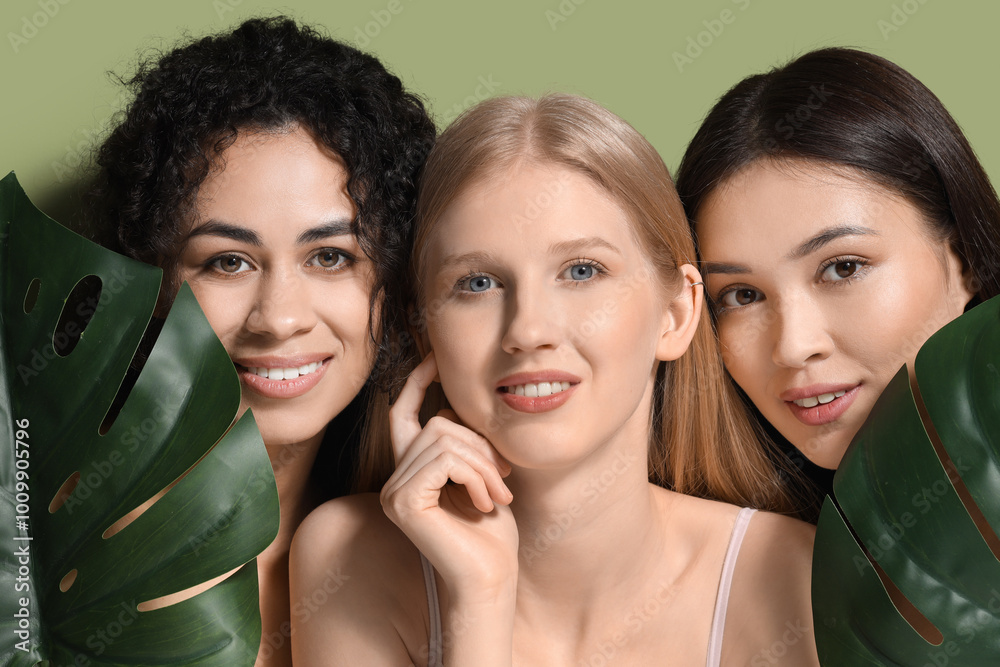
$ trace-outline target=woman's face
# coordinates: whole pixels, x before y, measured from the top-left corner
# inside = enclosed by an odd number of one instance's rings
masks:
[[[625,214],[589,178],[563,167],[522,163],[509,172],[470,186],[437,220],[423,255],[422,296],[430,346],[435,352],[441,383],[453,409],[467,426],[486,436],[513,465],[538,469],[557,468],[573,463],[616,435],[648,438],[649,400],[657,360],[678,357],[686,347],[698,315],[688,314],[688,332],[635,239]],[[695,290],[680,290],[692,302]]]
[[[960,314],[971,297],[958,259],[945,242],[937,240],[917,209],[902,198],[852,172],[797,161],[781,163],[759,162],[740,172],[710,195],[698,216],[697,229],[709,294],[714,304],[725,363],[732,376],[768,420],[809,459],[821,466],[835,469],[884,387],[904,363],[912,364],[919,348],[933,332]]]
[[[350,230],[356,209],[346,190],[347,175],[343,163],[301,128],[285,132],[243,134],[223,153],[223,168],[213,170],[199,189],[195,219],[179,259],[179,277],[187,281],[236,366],[242,385],[241,409],[252,408],[266,445],[296,444],[317,436],[362,388],[374,360],[368,329],[372,267]]]

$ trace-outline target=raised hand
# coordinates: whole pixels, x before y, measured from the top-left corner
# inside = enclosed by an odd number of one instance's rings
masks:
[[[432,352],[411,374],[390,413],[390,424],[396,469],[381,492],[381,503],[388,517],[403,531],[439,572],[454,595],[484,601],[516,585],[518,536],[513,516],[508,506],[513,497],[502,479],[511,471],[510,466],[486,439],[461,424],[455,412],[443,410],[421,427],[418,416],[426,391],[438,372]]]

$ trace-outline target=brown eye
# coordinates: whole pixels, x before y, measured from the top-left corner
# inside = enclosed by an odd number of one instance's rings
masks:
[[[749,305],[762,300],[763,296],[758,290],[747,288],[739,288],[724,293],[719,297],[719,301],[724,309],[734,309]]]
[[[339,252],[332,250],[325,250],[315,254],[315,260],[318,265],[324,268],[334,268],[344,261],[344,255]]]
[[[848,277],[856,272],[858,267],[856,262],[849,261],[845,262],[840,262],[835,265],[835,270],[838,276],[844,278]]]
[[[217,258],[211,264],[221,271],[226,273],[233,274],[240,273],[248,269],[249,267],[246,261],[239,257],[234,255],[228,255]]]
[[[821,277],[822,281],[833,282],[841,281],[850,278],[859,272],[864,264],[861,260],[843,260],[830,263],[822,272]]]

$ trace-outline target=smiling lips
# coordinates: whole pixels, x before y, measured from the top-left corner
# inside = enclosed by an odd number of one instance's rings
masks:
[[[801,390],[791,390],[781,395],[792,414],[803,423],[810,426],[820,426],[834,421],[840,418],[853,402],[859,392],[861,384],[852,386],[805,388]]]
[[[498,382],[496,391],[501,399],[510,407],[518,412],[535,413],[545,412],[558,408],[569,400],[580,380],[575,376],[559,371],[542,371],[534,373],[520,373],[509,376]]]
[[[243,384],[249,389],[262,396],[269,398],[293,398],[307,393],[320,381],[329,365],[326,358],[310,360],[253,359],[234,361]]]

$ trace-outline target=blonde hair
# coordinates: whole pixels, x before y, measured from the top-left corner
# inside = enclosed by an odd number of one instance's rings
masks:
[[[419,190],[413,260],[414,276],[420,276],[421,255],[435,224],[451,203],[470,186],[526,160],[565,167],[588,176],[621,207],[632,224],[634,234],[667,292],[674,296],[683,286],[680,264],[695,263],[695,250],[684,212],[667,168],[654,148],[627,122],[591,100],[573,95],[551,94],[540,98],[502,97],[485,101],[462,114],[439,138],[426,163]],[[706,311],[700,315],[707,324],[699,327],[688,351],[678,360],[659,364],[651,421],[648,466],[650,481],[682,493],[775,511],[795,511],[792,498],[767,452],[767,440],[760,434],[724,370],[718,345]]]

